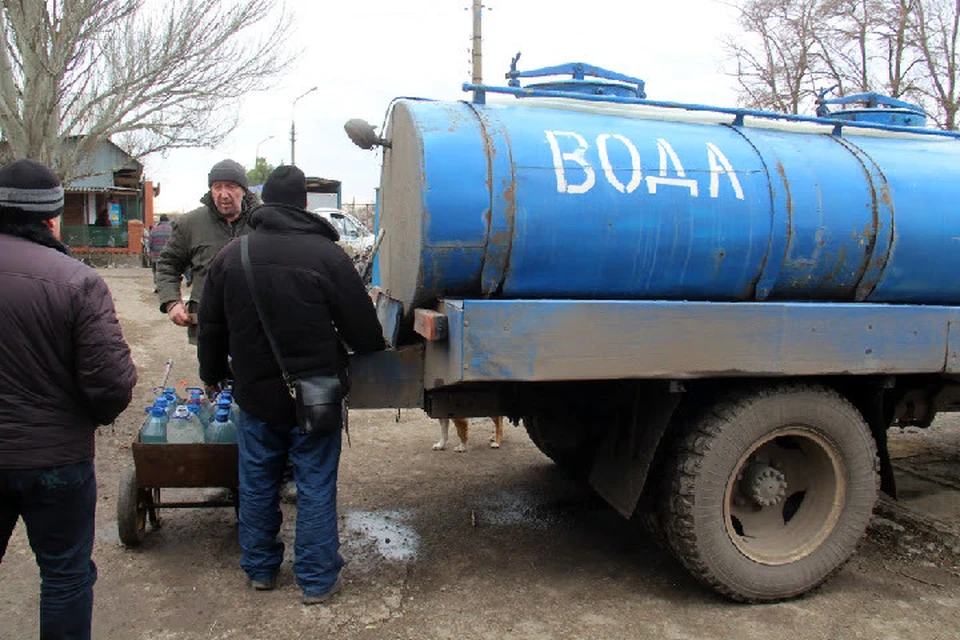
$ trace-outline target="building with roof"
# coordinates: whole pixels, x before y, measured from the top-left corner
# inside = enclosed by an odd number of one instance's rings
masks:
[[[79,174],[85,176],[64,186],[65,197],[64,212],[61,222],[61,239],[78,258],[86,254],[118,254],[141,255],[143,251],[143,230],[153,225],[153,200],[160,189],[143,178],[144,165],[110,141],[105,141],[80,168]]]

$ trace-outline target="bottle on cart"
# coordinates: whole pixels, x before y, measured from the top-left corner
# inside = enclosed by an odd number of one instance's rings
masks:
[[[217,408],[227,408],[230,413],[230,419],[236,424],[238,416],[239,407],[232,397],[232,393],[228,390],[220,393],[217,402]]]
[[[164,408],[156,406],[149,408],[149,415],[145,422],[140,435],[140,442],[145,443],[165,443],[167,440],[167,427],[168,419]]]
[[[202,409],[201,405],[194,403],[188,403],[184,405],[194,416],[200,424],[202,429],[206,430],[209,423],[209,421]]]
[[[237,442],[235,425],[229,416],[229,410],[225,409],[218,409],[213,419],[208,426],[206,442],[213,443],[220,443],[233,444]]]
[[[175,409],[173,414],[169,419],[167,425],[167,443],[198,443],[204,441],[204,432],[199,420],[194,413],[191,412],[187,406],[180,406]]]
[[[165,397],[158,397],[154,403],[154,407],[161,408],[164,412],[168,419],[173,413],[175,407],[170,404],[169,400]]]
[[[198,387],[188,387],[186,390],[189,394],[185,404],[192,405],[196,405],[200,408],[198,413],[202,423],[206,426],[213,419],[213,412],[207,397],[203,389]]]
[[[183,403],[177,394],[167,391],[160,397],[165,400],[166,400],[170,409],[170,415],[179,406]]]

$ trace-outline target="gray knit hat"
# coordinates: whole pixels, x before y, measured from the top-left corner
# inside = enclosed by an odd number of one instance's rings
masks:
[[[12,162],[0,168],[0,210],[11,209],[34,215],[38,219],[44,220],[56,217],[62,213],[64,205],[64,191],[56,174],[43,164],[32,160],[25,159]]]
[[[215,181],[226,181],[233,182],[241,186],[244,190],[248,190],[248,182],[246,172],[242,166],[237,162],[230,159],[226,159],[215,164],[210,171],[208,175],[208,187],[213,185]]]

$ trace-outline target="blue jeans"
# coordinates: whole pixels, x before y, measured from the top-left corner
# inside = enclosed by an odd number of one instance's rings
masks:
[[[93,460],[58,467],[26,470],[0,470],[0,563],[18,518],[23,517],[28,538],[40,571],[40,636],[42,640],[90,639],[93,599],[93,586],[97,578],[96,566],[91,558],[93,545],[96,498],[96,484]]]
[[[332,588],[344,563],[340,555],[336,501],[336,487],[341,446],[341,431],[325,435],[301,435],[296,425],[267,424],[240,408],[237,433],[239,456],[240,501],[239,516],[239,541],[242,554],[240,564],[251,580],[268,581],[276,575],[283,558],[284,545],[278,536],[282,520],[278,492],[287,460],[292,461],[297,489],[297,514],[293,569],[299,586],[306,596],[323,595]]]

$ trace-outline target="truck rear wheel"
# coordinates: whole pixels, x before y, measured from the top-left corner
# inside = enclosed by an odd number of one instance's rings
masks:
[[[560,467],[577,477],[585,477],[589,470],[589,465],[592,459],[592,449],[585,446],[584,439],[586,431],[583,425],[573,417],[536,415],[524,417],[522,422],[531,440],[539,450],[552,460]]]
[[[672,499],[667,501],[664,524],[671,550],[697,579],[732,599],[750,602],[774,601],[798,596],[822,584],[850,558],[866,528],[877,498],[879,481],[876,445],[864,420],[854,406],[836,392],[823,387],[797,385],[743,393],[719,402],[693,423],[675,451],[668,481]]]

